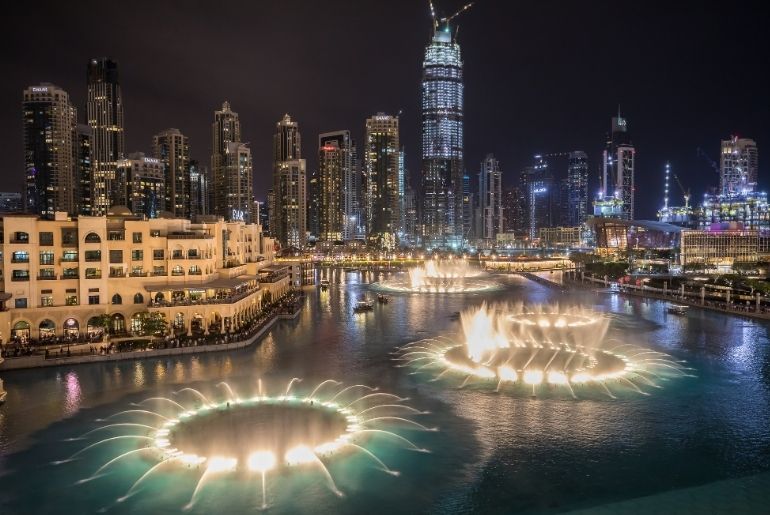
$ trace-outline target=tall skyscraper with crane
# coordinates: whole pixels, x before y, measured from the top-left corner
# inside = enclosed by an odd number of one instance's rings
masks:
[[[450,16],[438,18],[432,2],[430,6],[433,23],[433,36],[425,51],[423,65],[421,111],[422,139],[423,241],[427,248],[461,248],[465,243],[464,224],[463,187],[464,165],[463,142],[463,82],[461,52],[456,40],[457,32],[453,32],[451,22],[473,4],[468,4]]]

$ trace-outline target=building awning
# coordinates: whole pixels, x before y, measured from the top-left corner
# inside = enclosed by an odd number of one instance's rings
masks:
[[[13,294],[5,292],[0,292],[0,301],[6,301],[11,299]]]

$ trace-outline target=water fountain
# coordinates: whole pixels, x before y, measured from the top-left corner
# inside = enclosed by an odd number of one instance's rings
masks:
[[[546,386],[549,394],[562,391],[577,398],[576,387],[597,389],[614,398],[618,390],[630,390],[647,396],[649,389],[660,387],[659,383],[671,377],[688,375],[685,366],[664,353],[606,338],[609,322],[607,317],[578,308],[561,308],[557,306],[543,306],[527,307],[520,304],[490,307],[484,305],[461,314],[462,332],[459,341],[448,337],[429,338],[408,344],[400,348],[395,355],[402,365],[416,367],[415,373],[438,371],[434,381],[446,376],[462,378],[461,387],[473,382],[495,385],[496,392],[508,386],[510,391],[537,395],[538,387]]]
[[[374,288],[385,291],[411,293],[464,293],[488,291],[498,289],[501,285],[487,278],[487,274],[478,268],[471,267],[465,259],[450,259],[446,260],[427,260],[423,266],[413,268],[408,271],[408,275],[385,280],[374,284]]]
[[[185,388],[175,392],[177,398],[151,397],[100,421],[104,424],[72,440],[88,439],[108,431],[130,429],[132,433],[103,438],[83,447],[68,458],[54,463],[60,465],[82,457],[96,447],[108,446],[115,441],[136,441],[139,446],[113,456],[78,484],[89,483],[96,480],[130,456],[138,454],[148,458],[147,469],[115,502],[121,504],[136,495],[152,475],[192,469],[198,471],[196,484],[190,484],[191,495],[185,509],[193,508],[204,493],[206,485],[213,477],[229,474],[234,478],[261,477],[261,507],[267,508],[267,474],[274,470],[301,467],[318,469],[332,493],[342,497],[326,462],[345,453],[361,453],[383,472],[395,476],[399,475],[365,445],[374,439],[395,443],[411,451],[428,452],[402,435],[407,430],[436,431],[414,420],[415,416],[427,414],[405,404],[406,399],[363,385],[342,386],[339,381],[327,380],[320,383],[307,395],[292,395],[292,388],[301,381],[294,377],[280,395],[266,395],[259,380],[257,394],[242,399],[227,382],[218,384],[225,396],[214,401],[197,389]]]

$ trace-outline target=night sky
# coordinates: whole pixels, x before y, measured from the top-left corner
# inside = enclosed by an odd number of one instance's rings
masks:
[[[421,59],[432,30],[427,0],[225,2],[13,2],[5,5],[1,25],[0,137],[4,158],[0,167],[0,189],[19,192],[24,176],[21,119],[22,90],[29,85],[50,81],[68,91],[83,120],[87,60],[106,55],[119,61],[123,91],[127,152],[150,151],[152,134],[174,126],[190,137],[191,157],[209,164],[213,113],[227,99],[240,116],[244,141],[252,143],[256,197],[263,200],[270,182],[272,134],[276,123],[286,111],[299,122],[309,171],[316,166],[317,133],[349,128],[360,142],[366,117],[379,111],[395,113],[402,109],[401,136],[414,184],[419,184],[419,115]],[[465,158],[468,171],[475,174],[484,155],[492,151],[500,160],[506,185],[514,184],[533,154],[585,149],[591,162],[591,196],[595,192],[605,135],[620,103],[637,149],[637,218],[652,218],[661,203],[663,166],[667,159],[697,200],[708,187],[717,185],[717,176],[706,160],[695,155],[698,146],[717,160],[720,140],[734,133],[757,140],[760,152],[760,184],[767,187],[770,156],[770,45],[766,36],[770,17],[760,3],[744,2],[714,7],[705,2],[507,1],[480,0],[458,19],[465,77]],[[436,0],[437,8],[445,14],[462,6],[462,0]],[[673,204],[681,201],[674,185]]]

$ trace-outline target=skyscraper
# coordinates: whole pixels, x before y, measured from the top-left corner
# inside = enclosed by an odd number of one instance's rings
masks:
[[[73,146],[75,173],[74,172],[75,195],[75,212],[84,215],[90,215],[92,211],[92,191],[91,182],[93,177],[92,162],[92,151],[91,144],[93,131],[88,125],[78,124],[73,134]]]
[[[232,219],[231,204],[229,199],[231,178],[227,176],[228,144],[241,141],[241,132],[238,114],[231,110],[229,102],[225,101],[222,105],[222,109],[214,112],[214,121],[212,125],[212,147],[211,168],[212,180],[210,196],[211,201],[210,212],[215,215],[224,217],[227,221]]]
[[[524,169],[522,173],[522,185],[525,189],[527,198],[526,197],[527,220],[528,218],[527,230],[529,238],[533,239],[537,237],[540,229],[554,226],[556,200],[558,196],[558,190],[555,186],[553,177],[550,171],[548,163],[542,155],[535,155],[533,165]]]
[[[585,221],[588,204],[588,159],[586,153],[581,151],[574,151],[569,153],[568,171],[566,180],[567,192],[566,214],[565,218],[566,224],[573,227],[581,224]]]
[[[227,193],[224,206],[226,220],[233,221],[243,221],[249,223],[253,222],[253,173],[251,151],[247,144],[240,142],[230,142],[226,144],[224,167],[226,181],[225,185]]]
[[[482,162],[479,174],[479,198],[478,213],[480,220],[478,237],[491,242],[495,240],[498,233],[503,231],[504,221],[503,217],[502,174],[498,161],[493,154],[488,154]]]
[[[319,139],[319,172],[318,176],[319,184],[319,237],[322,241],[351,240],[354,234],[353,215],[353,201],[356,194],[353,189],[354,180],[353,171],[354,146],[349,130],[344,130],[320,134]]]
[[[189,219],[191,215],[190,176],[190,162],[188,138],[175,128],[168,128],[153,137],[153,155],[163,163],[165,178],[165,200],[166,210],[172,212],[176,217]]]
[[[613,117],[611,130],[603,155],[603,167],[601,200],[607,202],[616,201],[619,205],[618,217],[625,220],[632,220],[634,216],[634,189],[635,149],[631,142],[631,138],[628,131],[626,119],[622,118],[619,112],[617,117]]]
[[[425,243],[428,247],[459,248],[463,243],[463,171],[463,86],[460,48],[454,39],[450,26],[448,22],[442,26],[434,23],[434,36],[426,49],[423,64],[422,89],[422,179],[423,201],[423,228]]]
[[[400,219],[398,189],[400,147],[399,142],[399,118],[395,116],[378,113],[366,120],[365,143],[365,171],[367,182],[367,200],[368,204],[367,221],[369,239],[384,248],[391,249],[395,247],[397,230]]]
[[[76,109],[70,102],[67,92],[52,84],[44,83],[38,86],[31,86],[24,90],[23,97],[24,141],[26,176],[25,201],[25,211],[39,215],[52,217],[55,211],[65,211],[71,214],[75,214],[75,153],[73,148],[76,125]]]
[[[209,168],[200,164],[197,160],[190,160],[189,165],[190,187],[190,213],[192,217],[199,215],[205,215],[209,214],[210,180]]]
[[[287,113],[276,125],[276,130],[273,140],[274,157],[273,178],[273,203],[270,207],[270,227],[271,233],[284,246],[302,247],[305,245],[307,226],[307,191],[306,162],[301,157],[301,138],[297,124]]]
[[[112,202],[109,196],[111,189],[111,182],[115,176],[118,160],[124,157],[125,150],[124,141],[124,116],[121,90],[117,63],[107,58],[90,60],[87,69],[87,98],[86,107],[87,123],[93,131],[91,144],[92,160],[91,199],[92,205],[91,214],[95,216],[105,215]]]
[[[119,160],[116,170],[116,180],[112,182],[113,189],[111,194],[115,205],[125,205],[132,213],[150,218],[156,218],[160,212],[166,210],[166,195],[165,164],[159,159],[145,156],[144,152],[131,153],[128,158]]]
[[[731,196],[753,192],[757,184],[758,170],[758,150],[755,140],[734,136],[727,140],[722,140],[720,158],[720,191],[722,195]]]

